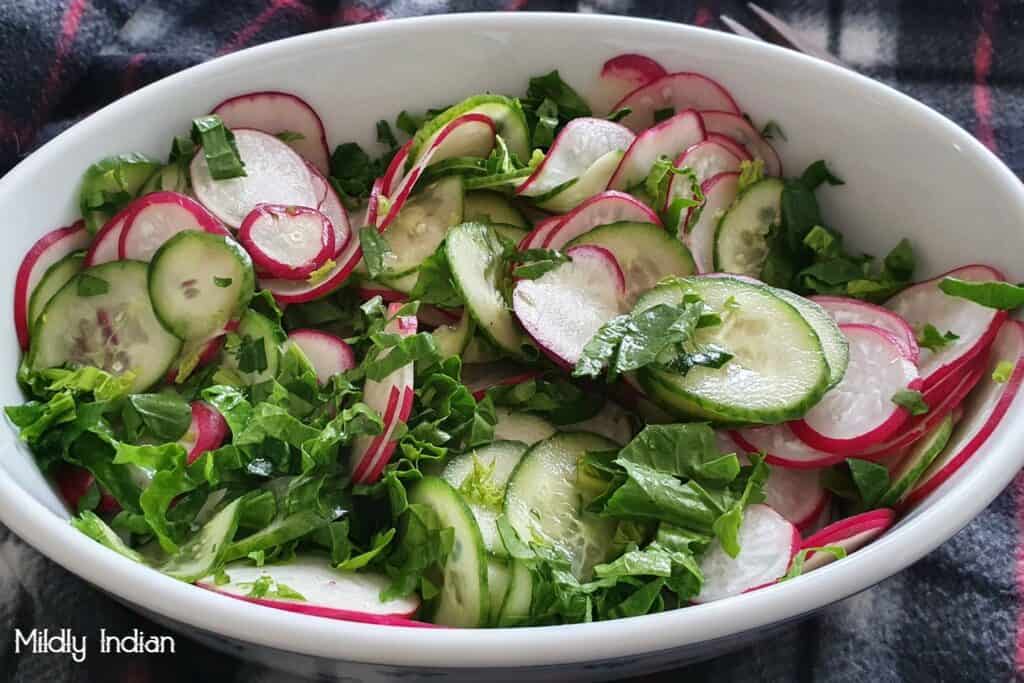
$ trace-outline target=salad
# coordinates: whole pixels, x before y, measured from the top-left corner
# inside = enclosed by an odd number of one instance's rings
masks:
[[[784,581],[843,558],[878,537],[978,452],[1021,388],[1024,330],[1007,312],[1024,303],[1024,290],[987,265],[965,265],[935,279],[916,281],[913,247],[903,239],[879,260],[850,249],[817,200],[843,182],[824,161],[785,171],[773,145],[786,141],[777,123],[756,127],[723,85],[694,72],[671,73],[645,56],[621,55],[604,64],[597,89],[584,97],[554,72],[530,79],[525,93],[484,94],[378,123],[379,157],[350,142],[330,150],[321,118],[305,100],[284,92],[252,92],[220,103],[172,141],[167,162],[136,153],[113,155],[87,167],[79,189],[81,220],[43,236],[28,252],[16,277],[15,323],[24,356],[18,376],[28,401],[5,411],[72,512],[72,525],[112,551],[206,590],[267,606],[322,617],[404,626],[485,627],[572,623],[640,615],[721,599]]]

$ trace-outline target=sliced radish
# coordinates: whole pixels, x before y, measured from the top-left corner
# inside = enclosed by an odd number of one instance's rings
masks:
[[[273,277],[293,280],[305,278],[322,266],[335,255],[335,232],[330,220],[315,208],[262,204],[256,206],[243,221],[238,233],[239,241],[249,253],[258,271]]]
[[[811,300],[817,303],[839,324],[863,324],[872,325],[888,331],[895,335],[904,349],[905,355],[912,359],[915,364],[919,362],[920,352],[914,331],[908,322],[899,315],[886,308],[857,299],[835,296],[811,296]]]
[[[144,196],[132,202],[131,209],[120,232],[118,251],[119,259],[149,261],[158,248],[173,236],[188,229],[219,234],[229,234],[219,221],[199,203],[187,196],[173,191],[158,191]]]
[[[614,104],[622,99],[625,95],[642,86],[666,75],[667,71],[657,62],[647,57],[636,54],[622,54],[606,61],[601,71],[597,88],[589,99],[593,110],[602,113],[610,113]]]
[[[628,107],[632,113],[623,119],[622,123],[634,131],[642,131],[654,125],[656,112],[667,109],[677,112],[692,109],[700,111],[715,110],[734,112],[739,115],[741,110],[726,89],[714,80],[697,73],[682,72],[667,74],[634,90],[613,106],[612,111]]]
[[[765,174],[774,177],[782,177],[782,164],[776,151],[751,124],[746,118],[736,111],[728,110],[713,111],[709,109],[701,111],[706,131],[710,134],[715,133],[723,135],[744,146],[753,158],[763,160]]]
[[[409,621],[420,605],[416,594],[384,602],[379,597],[392,581],[386,576],[364,572],[339,571],[333,568],[327,559],[314,556],[300,556],[287,563],[259,567],[249,564],[235,563],[224,568],[230,581],[219,586],[212,577],[196,582],[200,587],[232,597],[278,609],[339,620],[407,626],[433,626],[425,623]],[[272,591],[280,584],[299,593],[305,600],[277,597],[248,597],[255,583],[269,576]]]
[[[698,218],[691,224],[691,216],[696,207],[690,209],[685,220],[679,227],[679,236],[689,247],[699,273],[710,273],[714,271],[714,254],[715,236],[719,220],[735,199],[738,192],[739,172],[718,174],[703,182],[701,188],[705,201]],[[688,225],[690,232],[685,232]]]
[[[187,463],[191,464],[204,453],[217,448],[223,443],[229,432],[226,421],[220,413],[205,402],[196,400],[191,403],[192,419],[186,434],[177,442],[187,449]]]
[[[72,512],[78,511],[81,500],[96,482],[94,477],[90,471],[82,467],[63,462],[58,465],[54,474],[54,481],[63,499]],[[100,513],[115,513],[121,511],[121,506],[111,494],[100,488],[100,500],[95,510]]]
[[[87,248],[90,241],[90,236],[81,220],[72,225],[54,230],[41,237],[28,251],[20,264],[16,277],[14,297],[14,321],[19,343],[24,351],[29,346],[30,334],[28,316],[30,296],[50,267],[73,252]]]
[[[744,512],[738,535],[740,553],[734,558],[727,554],[716,539],[705,553],[700,564],[705,580],[700,592],[693,601],[697,603],[704,603],[736,595],[770,584],[785,575],[791,560],[800,544],[800,535],[796,527],[767,505],[757,504],[748,507]]]
[[[309,329],[296,329],[288,333],[288,340],[298,346],[313,366],[320,384],[326,384],[332,376],[350,370],[356,366],[354,354],[350,346],[342,339],[332,334],[317,330]]]
[[[411,138],[398,150],[390,162],[385,172],[381,178],[381,191],[388,197],[393,190],[402,180],[404,176],[409,154],[413,140]]]
[[[849,554],[863,547],[880,536],[891,527],[895,520],[895,513],[889,509],[879,509],[839,520],[802,541],[801,549],[835,546],[840,547]],[[807,572],[828,564],[836,559],[833,554],[826,552],[807,553],[802,571]]]
[[[819,471],[806,469],[802,470],[771,466],[768,478],[764,485],[765,504],[794,524],[802,534],[820,519],[822,510],[828,505],[831,495],[821,484]],[[727,447],[729,443],[736,443],[726,432],[716,432],[721,452],[726,453],[737,450],[735,446]],[[748,465],[749,461],[746,455],[740,454],[741,464]]]
[[[578,179],[597,161],[611,152],[628,149],[635,137],[629,129],[619,124],[602,119],[583,117],[571,120],[556,137],[545,158],[533,173],[516,190],[517,194],[530,197],[537,197],[547,194],[569,182]]]
[[[513,292],[513,310],[526,331],[543,351],[556,363],[567,368],[574,366],[587,343],[604,323],[621,313],[625,305],[625,278],[614,256],[603,247],[585,245],[571,248],[566,252],[571,260],[535,279],[518,281]]]
[[[233,131],[239,155],[244,164],[245,176],[220,180],[213,179],[202,150],[198,151],[190,165],[192,187],[199,201],[226,225],[237,228],[248,214],[257,204],[266,203],[312,207],[317,205],[318,197],[306,163],[293,149],[273,135],[258,130],[239,128]]]
[[[549,230],[543,244],[545,249],[560,249],[577,237],[599,226],[625,221],[661,224],[660,218],[647,206],[627,193],[609,190],[589,198],[570,212],[554,227]]]
[[[563,220],[564,216],[551,216],[538,222],[532,231],[527,234],[521,241],[519,245],[519,250],[524,250],[543,247],[547,239],[554,230],[560,225]]]
[[[319,209],[325,200],[328,191],[329,183],[319,171],[311,162],[307,161],[307,166],[310,172],[310,178],[318,204],[314,207]]]
[[[905,506],[911,506],[922,500],[939,487],[967,462],[984,444],[999,425],[1020,391],[1024,374],[1024,324],[1015,320],[1010,320],[1003,324],[991,348],[981,381],[974,391],[970,393],[963,405],[963,415],[944,451],[921,477],[906,499]],[[1014,364],[1014,368],[1008,380],[1003,383],[996,382],[991,376],[992,369],[999,363],[1006,361]]]
[[[672,116],[637,135],[630,145],[609,182],[608,189],[617,190],[627,190],[642,183],[650,172],[658,158],[663,155],[675,159],[686,150],[703,141],[706,137],[702,119],[695,110],[686,110]]]
[[[869,325],[850,324],[839,326],[849,342],[849,363],[842,380],[799,420],[790,424],[793,434],[815,449],[840,454],[857,453],[884,441],[903,425],[910,416],[909,411],[891,400],[898,391],[920,387],[917,369],[912,361],[905,355],[897,337],[885,330]]]
[[[211,113],[218,115],[229,129],[250,128],[276,135],[287,132],[299,134],[301,138],[287,142],[299,154],[313,164],[323,173],[329,173],[329,150],[323,123],[316,111],[304,100],[293,94],[275,91],[262,91],[249,93],[230,98],[217,105]]]
[[[733,431],[730,434],[737,444],[750,452],[763,452],[767,463],[781,467],[797,469],[815,469],[829,466],[844,461],[844,456],[815,449],[807,445],[795,435],[787,424],[745,428]]]
[[[429,327],[434,328],[446,325],[451,325],[458,322],[462,317],[462,309],[447,309],[434,306],[421,304],[417,312],[416,316],[419,322]]]
[[[687,167],[694,172],[698,183],[703,187],[703,183],[720,174],[739,172],[742,159],[733,153],[730,148],[711,140],[705,140],[688,148],[675,160],[675,167]],[[692,199],[693,195],[691,179],[684,175],[673,175],[670,181],[663,210],[668,210],[677,198]],[[680,231],[684,228],[685,223],[679,226]]]
[[[130,203],[104,224],[94,237],[84,260],[83,267],[91,267],[119,259],[119,249],[121,232],[127,219],[134,207]]]
[[[543,373],[533,370],[525,370],[519,366],[501,363],[489,363],[478,366],[464,366],[462,379],[465,385],[472,393],[476,400],[482,400],[488,389],[497,386],[507,386],[516,385],[539,377]]]
[[[950,331],[959,336],[940,350],[920,349],[920,373],[926,389],[939,381],[948,374],[960,368],[987,348],[1007,316],[1007,312],[985,307],[965,299],[947,295],[938,288],[943,278],[952,277],[973,281],[1004,281],[1005,277],[998,271],[985,265],[969,265],[948,272],[935,278],[909,287],[887,301],[885,306],[900,315],[916,330],[932,323],[940,332]]]
[[[714,142],[730,151],[735,156],[742,161],[752,161],[753,157],[747,148],[729,136],[720,133],[708,132],[705,140]]]
[[[349,240],[353,238],[353,234],[348,214],[333,186],[315,168],[310,167],[312,181],[318,195],[322,187],[322,198],[316,207],[319,211],[329,219],[334,230],[335,258],[348,246]]]
[[[395,290],[377,282],[368,280],[366,281],[360,281],[356,289],[357,296],[363,301],[367,301],[379,295],[385,303],[403,303],[408,301],[408,295],[402,292]]]

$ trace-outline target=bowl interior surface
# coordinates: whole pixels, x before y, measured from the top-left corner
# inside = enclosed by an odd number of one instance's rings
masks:
[[[671,70],[695,70],[721,81],[759,125],[772,119],[781,125],[789,141],[776,141],[788,174],[796,175],[813,160],[824,158],[847,185],[819,191],[825,217],[856,248],[881,256],[905,235],[915,246],[922,278],[965,263],[982,262],[1001,268],[1013,282],[1024,280],[1019,254],[1024,246],[1024,193],[1014,175],[968,134],[927,108],[871,80],[791,52],[715,32],[651,21],[599,16],[471,14],[398,21],[323,32],[247,50],[172,76],[105,108],[36,152],[0,182],[0,206],[4,210],[6,247],[0,254],[0,265],[7,274],[0,288],[0,316],[11,321],[14,277],[23,255],[41,233],[76,219],[77,182],[87,164],[112,153],[138,151],[165,158],[173,135],[186,133],[190,120],[226,97],[257,89],[281,89],[305,97],[323,117],[331,146],[350,139],[374,149],[374,123],[405,109],[416,112],[486,90],[523,94],[528,78],[556,68],[581,93],[592,88],[603,60],[626,51],[650,55]],[[845,560],[786,584],[719,602],[651,616],[596,624],[500,631],[412,630],[344,623],[269,610],[194,589],[112,554],[66,525],[67,513],[10,427],[0,429],[0,519],[29,542],[72,571],[128,601],[169,618],[238,639],[307,654],[369,662],[438,667],[548,665],[618,657],[688,646],[792,618],[854,593],[894,573],[946,540],[992,500],[1024,462],[1024,451],[1011,443],[1011,433],[1024,408],[1018,400],[984,448],[960,472],[881,540]],[[12,326],[0,355],[0,402],[6,406],[24,400],[14,378],[20,355]]]

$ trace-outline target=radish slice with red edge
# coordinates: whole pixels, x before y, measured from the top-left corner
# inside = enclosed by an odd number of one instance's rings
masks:
[[[756,129],[738,111],[722,110],[718,111],[702,110],[701,113],[707,134],[717,133],[726,136],[745,147],[753,158],[763,160],[765,174],[774,177],[781,177],[783,168],[780,158],[772,145],[766,141]]]
[[[767,505],[755,504],[745,509],[738,534],[740,553],[734,558],[727,554],[716,539],[701,559],[700,566],[705,578],[699,594],[694,599],[694,603],[705,603],[740,594],[770,584],[785,575],[791,560],[800,544],[800,535],[795,526]]]
[[[610,113],[614,104],[622,99],[625,95],[646,84],[665,76],[668,72],[657,62],[645,56],[634,54],[621,54],[605,62],[601,70],[597,86],[589,99],[593,110],[602,113]]]
[[[96,482],[94,477],[90,471],[82,467],[63,462],[57,466],[54,476],[54,482],[64,501],[72,512],[78,512],[81,499],[85,496]],[[101,513],[115,513],[121,511],[121,506],[110,493],[100,489],[100,499],[95,511]]]
[[[695,110],[687,110],[679,113],[657,124],[637,135],[630,145],[608,183],[608,189],[625,191],[643,183],[656,162],[662,155],[674,159],[686,150],[705,140],[705,132],[701,116]]]
[[[296,95],[277,91],[262,91],[244,94],[227,99],[214,107],[211,113],[219,116],[227,127],[233,130],[237,128],[249,128],[261,130],[276,136],[285,133],[297,134],[302,137],[288,140],[287,144],[306,160],[313,164],[323,173],[329,173],[329,150],[322,120],[310,104]]]
[[[360,281],[356,288],[357,295],[361,300],[367,301],[379,295],[385,303],[403,303],[408,301],[408,295],[402,292],[395,290],[377,282],[368,280],[366,281]]]
[[[394,155],[381,179],[381,190],[385,195],[389,195],[398,185],[403,179],[408,161],[410,151],[413,140],[409,139]]]
[[[822,510],[830,503],[831,494],[820,484],[820,473],[815,470],[801,470],[778,467],[771,467],[763,489],[765,496],[764,503],[795,525],[802,534],[819,520]],[[720,448],[723,453],[737,451],[735,447],[729,448],[725,447],[727,443],[735,443],[725,432],[720,432]],[[742,465],[749,465],[749,460],[745,454],[739,454]],[[727,438],[728,442],[721,441]]]
[[[739,172],[718,174],[704,181],[701,186],[705,201],[698,218],[693,219],[693,213],[699,207],[691,207],[687,213],[686,220],[682,221],[677,230],[680,239],[689,247],[699,274],[715,272],[714,259],[714,250],[716,229],[721,216],[732,204],[738,194]]]
[[[342,253],[349,244],[349,240],[354,238],[348,214],[340,198],[332,185],[320,174],[311,168],[312,177],[315,185],[322,183],[324,187],[324,194],[323,199],[316,208],[329,219],[334,230],[335,258]]]
[[[661,224],[660,218],[647,206],[627,193],[609,190],[589,198],[567,214],[558,224],[547,232],[547,236],[542,245],[547,249],[559,249],[573,240],[597,227],[623,221]]]
[[[366,572],[341,571],[334,569],[326,558],[301,555],[288,563],[260,567],[250,564],[232,564],[224,568],[230,582],[220,585],[210,577],[197,582],[198,586],[230,597],[286,611],[340,620],[389,625],[431,627],[435,625],[411,620],[419,607],[419,598],[414,594],[384,602],[379,597],[389,585],[391,580],[385,576]],[[253,586],[259,580],[271,580],[270,593],[279,585],[286,586],[301,595],[303,599],[279,597],[249,597]]]
[[[272,277],[295,280],[304,278],[322,266],[335,255],[335,232],[330,220],[314,208],[262,204],[254,208],[242,223],[238,233],[239,241],[249,253],[258,271]]]
[[[569,261],[533,280],[518,280],[512,294],[513,310],[525,330],[542,350],[557,364],[565,368],[573,368],[582,353],[584,347],[603,324],[623,311],[626,293],[625,278],[613,254],[603,247],[592,245],[583,245],[566,250]]]
[[[551,216],[538,222],[532,231],[527,234],[521,241],[519,245],[519,250],[524,250],[543,247],[547,239],[554,230],[560,225],[563,220],[564,216]]]
[[[187,450],[187,463],[191,464],[204,453],[215,449],[222,445],[229,432],[228,426],[222,415],[210,405],[202,401],[197,400],[190,404],[192,417],[191,422],[185,434],[178,442]]]
[[[513,386],[540,377],[542,372],[534,370],[525,370],[521,367],[500,363],[488,363],[478,367],[469,365],[463,367],[463,381],[465,385],[471,392],[476,400],[482,400],[490,388],[497,386]]]
[[[120,232],[118,252],[119,258],[143,261],[150,261],[154,253],[169,239],[180,232],[192,230],[224,235],[229,234],[222,224],[200,204],[188,196],[172,191],[160,191],[148,194],[133,201],[123,227]]]
[[[310,171],[310,178],[314,191],[315,195],[318,199],[315,208],[320,209],[326,199],[329,184],[324,177],[313,164],[307,161],[307,166]]]
[[[19,267],[16,277],[14,297],[14,322],[19,343],[24,351],[28,349],[30,338],[28,314],[31,295],[50,267],[72,253],[87,248],[91,238],[82,220],[70,226],[59,228],[48,233],[35,242],[26,254]]]
[[[516,194],[529,197],[542,196],[580,177],[597,161],[610,152],[627,149],[636,137],[627,127],[602,119],[582,117],[571,120],[555,138],[544,159],[536,169],[516,190]]]
[[[717,82],[701,74],[689,72],[681,72],[667,74],[634,90],[613,106],[612,111],[628,107],[632,112],[622,120],[623,124],[635,131],[646,130],[655,124],[655,113],[661,110],[670,109],[674,111],[693,109],[700,111],[709,110],[717,110],[733,112],[739,115],[741,110],[727,90]]]
[[[878,509],[840,520],[826,527],[802,541],[801,550],[831,546],[838,546],[849,554],[863,547],[880,536],[892,526],[895,520],[895,513],[889,509]],[[803,567],[803,573],[825,566],[837,558],[830,552],[811,552],[806,555]]]
[[[741,160],[729,148],[714,141],[705,140],[685,150],[675,162],[675,166],[689,168],[694,174],[698,183],[702,186],[704,182],[720,174],[739,172]],[[688,200],[693,199],[693,183],[687,175],[674,174],[670,179],[663,210],[668,211],[676,199],[681,198]],[[679,227],[680,232],[685,227],[685,223]],[[689,216],[689,211],[684,215]]]
[[[238,325],[238,320],[232,320],[225,325],[223,330],[204,342],[195,365],[196,368],[206,366],[218,359],[225,342],[227,333],[236,329]],[[173,363],[166,376],[166,381],[171,384],[176,383],[181,367],[181,361],[187,357],[188,351],[184,350],[177,361]]]
[[[82,266],[86,268],[117,260],[119,259],[120,236],[126,220],[134,208],[129,204],[105,223],[97,233],[88,249]]]
[[[193,190],[200,203],[226,225],[237,228],[256,205],[265,203],[312,207],[318,204],[318,196],[305,161],[289,146],[274,136],[259,130],[238,128],[233,131],[239,155],[244,164],[245,176],[218,180],[212,178],[202,149],[197,152],[189,166]]]
[[[793,433],[788,424],[778,424],[744,428],[730,432],[733,439],[748,452],[760,452],[765,454],[766,462],[774,466],[797,469],[814,469],[826,467],[844,461],[844,456],[815,449],[803,442]]]
[[[915,505],[937,489],[977,453],[1000,424],[1019,393],[1024,376],[1024,325],[1019,321],[1011,320],[1004,323],[991,348],[980,383],[968,396],[962,407],[963,414],[942,454],[936,459],[907,496],[904,505],[908,507]],[[1014,367],[1006,381],[1001,383],[992,378],[993,369],[1001,362],[1013,363]]]
[[[921,385],[915,364],[906,356],[896,336],[880,328],[868,325],[840,325],[840,329],[849,341],[849,363],[841,382],[831,389],[802,418],[790,424],[793,433],[813,448],[832,453],[848,455],[859,452],[884,441],[899,429],[910,416],[909,411],[892,400],[896,393],[903,390],[918,390]]]
[[[968,265],[948,272],[933,279],[910,286],[886,301],[886,307],[903,317],[916,331],[931,323],[941,334],[950,331],[959,337],[937,351],[924,348],[920,351],[920,372],[926,389],[961,367],[986,349],[992,342],[1008,312],[985,307],[963,298],[949,296],[939,289],[939,285],[947,276],[972,281],[1005,281],[1005,277],[998,271],[985,265]]]
[[[914,331],[906,320],[889,309],[857,299],[837,296],[813,296],[809,299],[821,306],[838,324],[863,324],[872,325],[888,331],[895,335],[904,349],[905,354],[916,364],[919,360],[920,352]]]
[[[318,382],[322,385],[327,383],[331,377],[356,367],[354,354],[350,346],[343,340],[335,335],[314,329],[295,329],[288,333],[288,340],[299,348],[310,362],[315,370]]]
[[[752,161],[753,157],[747,149],[741,144],[729,136],[720,133],[708,132],[706,136],[706,140],[717,144],[727,149],[735,156],[742,161]]]

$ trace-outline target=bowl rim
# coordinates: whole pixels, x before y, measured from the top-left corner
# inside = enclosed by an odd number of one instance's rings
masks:
[[[6,470],[0,466],[0,520],[25,541],[69,571],[127,601],[173,621],[250,644],[319,657],[395,666],[444,668],[549,666],[608,660],[676,649],[737,635],[796,618],[861,591],[910,565],[951,537],[986,507],[1006,486],[1024,463],[1024,449],[1014,453],[1006,425],[1000,425],[985,447],[999,453],[966,473],[929,507],[903,520],[897,528],[845,561],[834,563],[799,579],[724,600],[651,615],[595,623],[513,629],[416,629],[319,619],[253,605],[185,584],[114,553],[79,532],[21,489]],[[920,123],[947,137],[962,153],[973,156],[1024,216],[1024,187],[1010,170],[979,141],[939,113],[885,85],[854,72],[782,48],[715,31],[656,20],[604,15],[494,12],[418,17],[336,28],[279,40],[220,57],[167,77],[110,104],[42,146],[0,180],[0,198],[26,177],[57,161],[64,141],[88,134],[143,100],[164,98],[193,78],[224,74],[262,59],[288,55],[358,37],[364,39],[409,31],[528,31],[533,27],[574,31],[628,30],[673,33],[697,43],[714,44],[730,52],[774,61],[778,67],[848,82],[850,86],[898,106]]]

